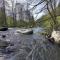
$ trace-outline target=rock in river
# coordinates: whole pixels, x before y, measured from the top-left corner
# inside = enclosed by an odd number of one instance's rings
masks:
[[[1,40],[0,41],[0,48],[4,48],[7,47],[9,43],[5,41]]]
[[[8,27],[2,27],[1,26],[0,31],[7,31],[8,29]]]

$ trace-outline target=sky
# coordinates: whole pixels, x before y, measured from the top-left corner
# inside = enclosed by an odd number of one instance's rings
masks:
[[[43,4],[39,6],[32,12],[35,20],[39,18],[43,15],[44,15],[44,12],[41,12],[37,17],[37,14],[35,14],[37,11],[43,7]],[[19,2],[23,4],[24,3],[27,1],[25,0],[14,0],[14,4],[16,1],[19,3]],[[8,2],[10,6],[12,5],[11,2],[11,0],[8,0]],[[34,0],[38,2],[40,0]],[[59,2],[60,0],[56,0]],[[11,8],[5,7],[9,9]],[[1,7],[1,2],[0,5]],[[36,3],[35,1],[34,3]],[[1,1],[3,0],[0,0]],[[7,1],[7,0],[6,0],[6,1]]]

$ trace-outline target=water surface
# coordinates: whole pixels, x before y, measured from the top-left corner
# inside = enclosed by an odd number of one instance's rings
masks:
[[[4,32],[0,32],[0,40],[1,39],[6,41],[10,41],[10,43],[14,44],[12,46],[8,46],[5,50],[2,50],[6,52],[2,53],[0,50],[0,56],[1,54],[0,60],[60,60],[60,47],[54,44],[53,44],[44,38],[45,37],[39,34],[41,33],[38,33],[43,31],[42,28],[34,28],[33,31],[34,29],[34,34],[28,35],[26,35],[19,33],[17,35],[16,31],[18,28],[17,29],[15,28],[11,29],[9,29],[9,30]],[[6,38],[2,38],[1,36],[4,35],[6,35]],[[10,50],[8,53],[8,48]]]

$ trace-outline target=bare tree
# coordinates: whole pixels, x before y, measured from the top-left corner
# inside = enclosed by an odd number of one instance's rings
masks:
[[[44,5],[40,10],[40,11],[35,14],[38,14],[42,12],[42,11],[46,11],[48,14],[49,12],[49,14],[51,17],[53,24],[52,23],[53,29],[55,29],[56,30],[58,26],[56,25],[58,24],[57,21],[56,9],[57,1],[55,0],[39,0],[39,2],[33,5],[34,4],[28,3],[34,7],[30,8],[34,10],[36,7],[41,6],[41,4],[45,4]],[[29,0],[28,1],[29,3]],[[31,0],[30,1],[31,3]]]

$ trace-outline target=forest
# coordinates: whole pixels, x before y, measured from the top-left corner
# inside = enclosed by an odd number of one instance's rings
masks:
[[[0,60],[60,60],[60,0],[0,0]]]

